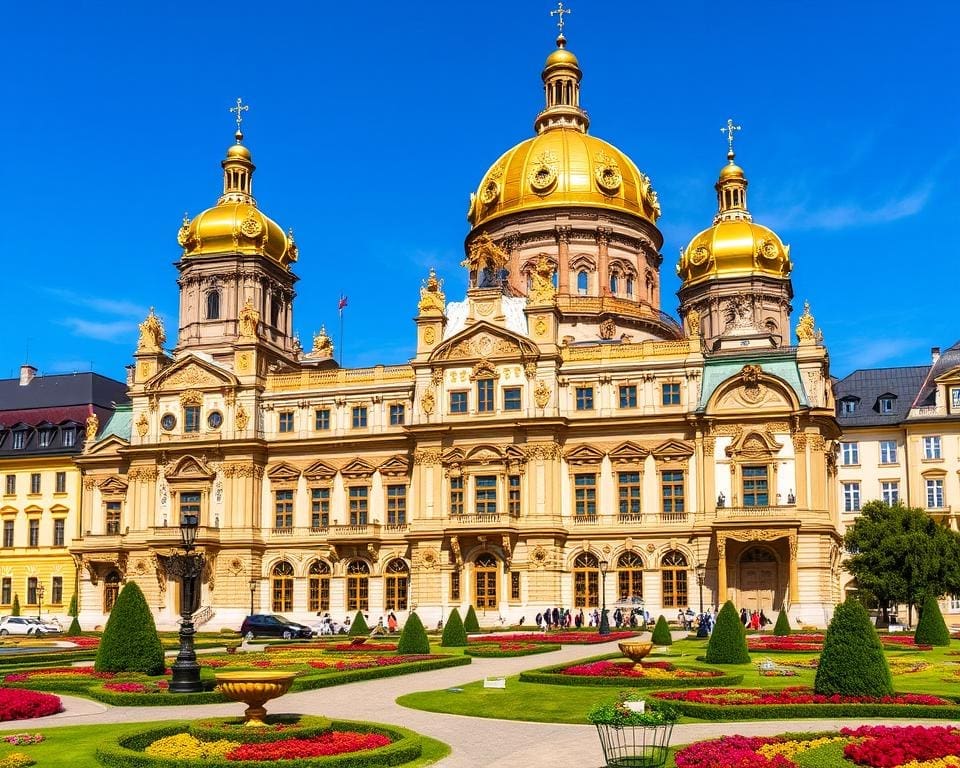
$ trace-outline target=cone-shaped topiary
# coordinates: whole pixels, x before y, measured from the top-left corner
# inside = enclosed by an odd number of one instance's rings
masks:
[[[78,616],[78,609],[77,594],[73,593],[68,610],[67,615],[74,617]]]
[[[350,627],[348,633],[349,636],[360,636],[369,634],[370,630],[366,622],[362,612],[358,610]]]
[[[455,607],[451,612],[449,617],[443,628],[441,646],[448,647],[465,647],[468,643],[466,631],[458,610]]]
[[[734,664],[749,663],[751,659],[747,647],[744,630],[739,614],[731,601],[727,601],[718,613],[715,626],[709,641],[705,659],[707,663],[718,664]]]
[[[654,645],[663,646],[672,645],[672,635],[667,621],[663,615],[660,615],[653,631],[651,639]]]
[[[21,608],[18,595],[16,593],[12,604],[11,613],[12,616],[21,616]]]
[[[920,644],[939,646],[950,646],[950,634],[944,620],[937,599],[931,596],[924,601],[914,637],[915,643]]]
[[[892,677],[878,636],[864,606],[851,596],[843,604],[838,605],[827,630],[813,688],[817,694],[882,697],[893,693]]]
[[[67,636],[78,636],[82,634],[82,629],[77,617],[74,616],[67,632]]]
[[[789,620],[786,610],[781,610],[778,615],[773,632],[773,636],[785,637],[790,635],[791,631]]]
[[[411,612],[404,625],[398,642],[397,653],[402,654],[420,654],[425,655],[430,653],[430,644],[424,626],[415,612]]]
[[[474,607],[471,604],[464,620],[464,628],[467,633],[476,633],[480,631],[480,627]]]
[[[141,590],[135,582],[130,581],[121,590],[114,604],[100,642],[94,667],[97,672],[140,672],[150,675],[162,675],[165,669],[163,649],[155,627],[154,619]]]

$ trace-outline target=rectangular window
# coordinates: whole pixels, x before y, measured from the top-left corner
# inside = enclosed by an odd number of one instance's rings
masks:
[[[460,414],[467,413],[468,409],[468,405],[467,392],[465,391],[450,392],[450,414]]]
[[[664,383],[662,386],[662,405],[667,406],[680,404],[680,383]]]
[[[293,411],[286,411],[278,413],[279,421],[279,433],[290,433],[294,431],[294,415]]]
[[[861,507],[860,494],[860,482],[849,482],[843,484],[844,512],[855,512],[859,511]]]
[[[198,433],[200,430],[200,406],[188,406],[184,408],[184,433]]]
[[[941,438],[938,436],[928,436],[923,438],[923,443],[924,459],[941,459]]]
[[[60,576],[53,576],[51,582],[51,586],[50,603],[54,605],[59,605],[63,603],[63,578]]]
[[[859,465],[859,446],[857,442],[841,442],[841,459],[843,465]]]
[[[450,597],[451,601],[459,601],[461,598],[461,588],[460,571],[452,571],[450,575]]]
[[[179,495],[179,519],[182,521],[189,517],[191,517],[199,523],[200,516],[201,492],[181,492]]]
[[[366,526],[368,523],[368,488],[365,486],[351,486],[348,492],[348,508],[350,525],[357,526]]]
[[[354,406],[352,409],[352,428],[367,428],[367,406]]]
[[[326,408],[315,410],[315,423],[314,427],[316,431],[324,431],[330,429],[330,410]]]
[[[520,578],[520,572],[511,572],[511,601],[520,601],[521,597]]]
[[[119,534],[120,530],[121,514],[121,502],[117,501],[106,501],[105,506],[106,532],[109,536]]]
[[[75,444],[76,434],[73,428],[68,428],[63,430],[61,439],[63,447],[73,447]]]
[[[49,429],[45,429],[38,432],[38,443],[39,447],[44,448],[50,447],[52,443],[53,431]]]
[[[639,472],[619,472],[617,476],[618,490],[618,511],[621,516],[630,515],[638,515],[641,511],[641,485]]]
[[[842,400],[840,404],[840,411],[842,415],[850,415],[856,413],[857,401],[855,400],[849,399],[847,400]]]
[[[14,546],[14,520],[5,520],[3,524],[3,545],[6,549]]]
[[[403,484],[389,485],[387,488],[387,525],[406,525],[406,506],[407,486]]]
[[[405,424],[405,406],[402,404],[391,404],[389,410],[390,426],[400,426]]]
[[[31,473],[30,478],[30,494],[39,494],[41,491],[41,473]]]
[[[879,399],[879,410],[881,414],[889,414],[893,413],[893,399],[888,397],[884,397]]]
[[[633,408],[637,407],[637,389],[636,385],[624,385],[619,387],[619,408]]]
[[[456,477],[451,477],[449,481],[450,494],[449,515],[460,515],[464,514],[464,480],[461,475]]]
[[[503,389],[503,409],[506,411],[517,411],[521,410],[521,387],[509,387]]]
[[[4,577],[0,583],[0,604],[9,605],[12,603],[12,579],[9,577]]]
[[[56,473],[55,478],[55,492],[59,494],[60,493],[66,493],[66,472],[61,471]]]
[[[275,492],[275,523],[274,527],[277,529],[292,528],[293,524],[293,505],[294,491],[291,489],[287,490],[279,490]]]
[[[65,520],[62,518],[58,518],[54,520],[54,529],[53,546],[57,547],[61,547],[65,546]]]
[[[880,464],[896,464],[898,460],[897,455],[897,442],[894,440],[882,440],[879,445],[880,451]]]
[[[885,481],[881,483],[881,498],[883,502],[891,506],[896,505],[899,501],[899,483],[896,481]]]
[[[521,507],[521,487],[519,475],[509,475],[507,479],[508,483],[508,514],[514,518],[519,518]]]
[[[16,492],[16,474],[7,474],[5,477],[5,495],[14,495]]]
[[[595,517],[597,512],[596,503],[596,475],[591,473],[584,473],[574,475],[575,507],[575,515],[579,517]]]
[[[926,487],[927,509],[940,509],[944,507],[944,498],[943,479],[927,479],[925,482]]]
[[[27,583],[27,604],[32,605],[37,605],[37,595],[38,579],[35,577],[29,577]]]
[[[34,548],[39,546],[39,539],[40,519],[34,518],[29,520],[28,527],[28,546]]]
[[[497,495],[496,476],[477,476],[475,479],[475,510],[477,515],[497,515]]]
[[[481,379],[476,382],[477,396],[477,412],[491,412],[495,410],[494,397],[494,379]]]
[[[25,445],[25,432],[21,430],[13,433],[13,437],[12,446],[13,449],[23,449]]]
[[[328,528],[329,524],[330,500],[330,488],[313,488],[311,491],[311,527],[315,530],[320,530]]]
[[[594,392],[593,387],[587,386],[575,387],[575,406],[577,411],[592,410],[594,406]]]
[[[684,500],[684,472],[680,470],[666,470],[661,472],[661,491],[662,511],[664,515],[677,514],[685,513]]]
[[[765,464],[761,466],[744,466],[742,470],[743,474],[743,504],[747,507],[760,507],[769,505],[768,484],[768,468]]]

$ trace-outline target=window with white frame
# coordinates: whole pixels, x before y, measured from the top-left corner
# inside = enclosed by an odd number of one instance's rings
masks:
[[[925,480],[927,509],[940,509],[944,507],[944,496],[943,479],[939,478],[934,478]]]
[[[845,399],[840,401],[840,411],[842,415],[851,415],[856,412],[858,400],[854,399]]]
[[[854,512],[859,511],[861,507],[860,486],[860,482],[847,482],[843,484],[844,511],[849,512]]]
[[[951,595],[949,601],[949,607],[951,612],[956,612],[960,611],[960,596],[956,595]]]
[[[843,442],[841,445],[841,456],[843,465],[859,465],[859,444],[856,442]]]
[[[881,481],[881,498],[883,502],[891,506],[896,505],[899,501],[899,481]]]
[[[892,414],[893,410],[894,398],[891,396],[884,396],[879,398],[878,403],[878,409],[881,414]]]
[[[928,460],[937,459],[942,459],[941,444],[941,440],[940,436],[925,436],[923,439],[923,457]]]
[[[896,464],[898,460],[897,453],[897,442],[894,440],[881,440],[879,444],[880,454],[880,464]]]

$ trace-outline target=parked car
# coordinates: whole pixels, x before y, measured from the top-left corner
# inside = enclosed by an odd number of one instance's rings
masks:
[[[15,635],[34,635],[39,626],[34,623],[36,619],[20,616],[5,616],[0,618],[0,636]]]
[[[254,614],[244,619],[240,631],[241,635],[248,640],[258,637],[275,637],[287,639],[296,638],[309,638],[313,635],[311,628],[305,625],[294,622],[280,615],[272,614]]]
[[[62,626],[60,624],[56,619],[47,619],[31,618],[30,621],[34,624],[35,628],[34,634],[58,634],[63,632]]]

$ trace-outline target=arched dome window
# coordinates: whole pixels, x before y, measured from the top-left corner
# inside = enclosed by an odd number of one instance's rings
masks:
[[[634,292],[634,281],[632,277],[628,277],[626,280],[626,296],[629,298],[633,298]]]
[[[588,275],[585,270],[581,270],[578,274],[577,279],[577,290],[580,295],[586,295],[588,291]]]
[[[398,559],[391,560],[386,569],[385,584],[385,609],[390,610],[402,611],[407,609],[408,597],[409,569],[405,561]]]
[[[216,290],[208,292],[206,299],[206,319],[211,320],[216,320],[220,318],[220,292]]]
[[[610,290],[612,294],[616,295],[618,292],[619,282],[617,274],[611,274],[610,279]]]
[[[661,561],[662,583],[662,606],[666,608],[673,607],[688,607],[687,580],[687,560],[683,554],[675,550],[671,550],[665,554]]]
[[[317,612],[330,610],[330,568],[328,564],[317,559],[310,566],[308,572],[308,610]]]
[[[582,553],[575,558],[573,566],[574,586],[574,607],[595,607],[599,605],[599,564],[597,558],[592,553]]]
[[[474,564],[475,590],[475,606],[483,610],[488,609],[493,609],[497,607],[497,583],[498,561],[488,553],[484,553],[477,557]]]
[[[352,611],[361,610],[366,612],[369,608],[369,567],[367,563],[361,560],[354,560],[347,566],[347,610]]]
[[[620,556],[617,563],[618,571],[618,601],[626,601],[635,598],[642,598],[643,594],[642,578],[643,574],[643,560],[639,555],[633,552],[627,552]]]
[[[271,575],[272,597],[272,610],[276,612],[285,612],[293,610],[293,590],[294,568],[289,562],[283,561],[274,566]]]

